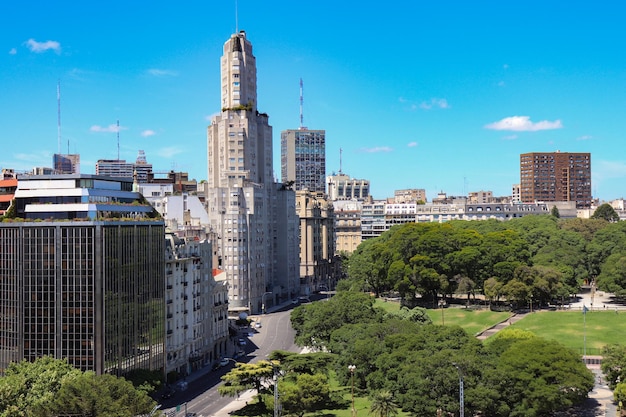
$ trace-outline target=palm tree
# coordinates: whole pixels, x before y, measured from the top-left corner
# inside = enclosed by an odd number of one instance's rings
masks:
[[[376,417],[392,417],[398,414],[398,408],[397,404],[393,401],[393,394],[389,391],[380,391],[374,394],[370,408],[370,414],[372,414]]]

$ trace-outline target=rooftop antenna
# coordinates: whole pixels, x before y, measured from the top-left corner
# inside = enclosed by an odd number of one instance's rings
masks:
[[[340,148],[340,160],[339,175],[342,175],[342,148]]]
[[[302,130],[306,129],[303,124],[303,81],[301,77],[300,80],[300,130]]]
[[[236,23],[235,33],[238,33],[238,0],[235,0],[235,25]]]
[[[57,125],[58,147],[58,153],[61,154],[61,112],[60,91],[60,80],[58,80],[57,85]]]
[[[120,158],[120,152],[119,135],[119,130],[120,132],[119,123],[119,118],[117,121],[117,126],[116,130],[117,134],[117,159],[119,162]]]

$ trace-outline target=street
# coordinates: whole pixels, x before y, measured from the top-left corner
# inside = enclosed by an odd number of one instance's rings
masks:
[[[228,372],[234,365],[231,360],[228,365],[216,370],[210,370],[209,366],[202,369],[187,377],[188,387],[185,391],[179,392],[172,398],[162,401],[163,405],[161,410],[169,416],[183,416],[187,413],[194,413],[199,417],[210,417],[236,399],[229,397],[222,397],[217,393],[217,388],[221,382],[221,376]],[[240,362],[253,363],[267,358],[271,352],[277,350],[284,350],[296,352],[302,350],[293,343],[295,334],[290,323],[290,315],[291,309],[284,311],[280,311],[252,317],[254,319],[260,319],[263,327],[257,328],[251,327],[249,331],[251,336],[246,336],[246,345],[242,347],[247,355],[236,360]],[[176,405],[180,405],[180,411],[176,412]]]

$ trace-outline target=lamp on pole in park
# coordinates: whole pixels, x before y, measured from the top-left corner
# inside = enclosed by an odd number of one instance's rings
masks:
[[[353,365],[349,365],[348,368],[351,374],[351,394],[352,412],[352,416],[355,417],[356,415],[356,411],[354,403],[354,372],[357,366]]]
[[[273,366],[273,371],[274,371],[273,375],[274,395],[274,417],[279,417],[280,415],[279,405],[278,384],[278,371],[276,366]]]
[[[262,296],[262,313],[266,313],[266,310],[265,305],[266,307],[265,300],[265,296],[269,294],[272,294],[272,292],[265,292]]]
[[[459,417],[464,417],[464,381],[462,371],[460,367],[455,363],[453,363],[458,372],[459,378],[459,407],[460,405]]]

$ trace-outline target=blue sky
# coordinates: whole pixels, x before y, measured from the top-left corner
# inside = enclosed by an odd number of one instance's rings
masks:
[[[97,159],[117,159],[116,120],[120,120],[120,158],[133,162],[141,148],[156,171],[183,170],[198,180],[206,178],[206,126],[220,107],[219,61],[224,43],[237,29],[246,31],[258,62],[258,110],[268,113],[274,132],[274,171],[280,180],[280,131],[300,127],[299,79],[304,81],[304,126],[327,131],[327,173],[339,171],[341,147],[343,172],[355,178],[369,178],[374,198],[390,197],[395,189],[424,188],[430,201],[440,190],[454,196],[487,189],[498,195],[510,195],[511,185],[519,182],[519,154],[529,152],[591,152],[594,197],[604,200],[626,197],[626,33],[624,23],[626,4],[620,1],[592,2],[417,1],[361,2],[267,0],[263,2],[247,0],[229,1],[120,1],[95,2],[69,1],[4,2],[0,9],[0,118],[2,147],[0,167],[28,170],[35,166],[51,166],[52,154],[58,151],[57,118],[57,81],[61,86],[61,153],[81,153],[81,173],[94,173]]]

